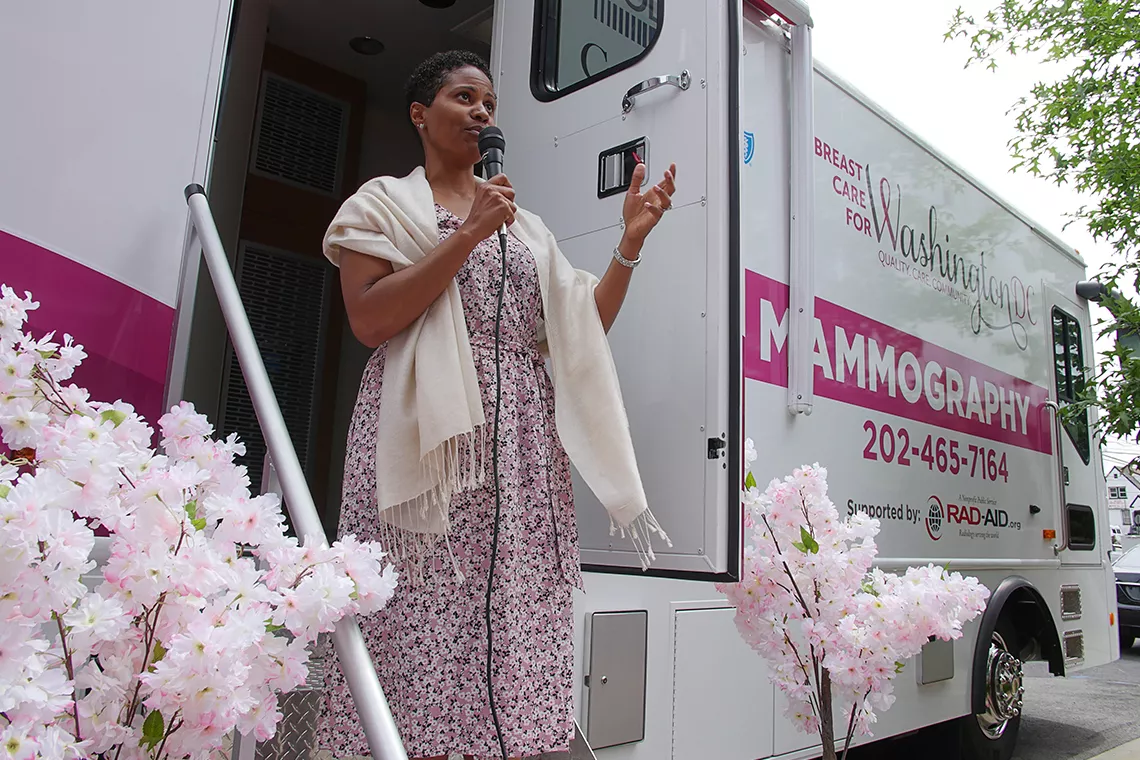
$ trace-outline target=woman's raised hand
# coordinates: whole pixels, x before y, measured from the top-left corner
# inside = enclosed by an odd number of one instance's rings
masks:
[[[640,244],[660,220],[663,214],[672,207],[672,196],[675,191],[676,166],[672,163],[664,175],[662,181],[642,193],[642,185],[646,178],[647,168],[640,162],[634,170],[630,186],[623,203],[623,217],[626,225],[625,236],[636,244]]]
[[[505,223],[509,226],[514,220],[517,208],[514,202],[515,192],[508,179],[504,174],[499,174],[487,181],[478,184],[470,211],[462,226],[472,233],[480,241],[490,237]]]

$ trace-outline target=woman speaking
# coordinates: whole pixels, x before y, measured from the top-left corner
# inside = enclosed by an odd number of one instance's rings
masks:
[[[363,375],[348,438],[339,533],[380,540],[400,572],[400,585],[386,609],[359,621],[410,758],[530,757],[567,751],[572,734],[572,590],[581,586],[570,460],[646,563],[653,557],[651,539],[669,541],[648,510],[606,333],[617,316],[647,236],[671,205],[676,167],[644,193],[645,167],[638,165],[623,205],[624,232],[602,279],[573,269],[540,219],[520,208],[506,175],[477,181],[472,168],[480,162],[479,133],[494,124],[496,97],[488,65],[474,53],[451,52],[434,55],[416,68],[407,85],[408,112],[423,145],[425,163],[405,178],[380,177],[369,182],[344,203],[325,235],[324,254],[339,267],[346,309],[354,336],[375,350]],[[369,754],[339,663],[330,666],[318,738],[320,750],[337,758]],[[498,230],[508,225],[504,284]]]

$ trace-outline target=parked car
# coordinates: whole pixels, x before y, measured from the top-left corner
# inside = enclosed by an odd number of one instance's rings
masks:
[[[1113,563],[1116,586],[1120,643],[1122,649],[1131,648],[1140,634],[1140,545],[1131,549]]]

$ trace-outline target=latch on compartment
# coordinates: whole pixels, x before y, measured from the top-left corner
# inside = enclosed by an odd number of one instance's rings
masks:
[[[634,170],[638,162],[645,163],[648,170],[648,138],[642,137],[619,146],[605,150],[599,156],[598,185],[598,199],[604,198],[626,191],[630,186]]]

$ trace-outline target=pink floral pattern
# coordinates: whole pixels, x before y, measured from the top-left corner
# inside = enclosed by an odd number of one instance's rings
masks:
[[[542,306],[535,262],[526,246],[509,236],[501,338],[502,401],[500,431],[501,522],[492,604],[494,694],[507,749],[512,757],[566,751],[572,734],[572,590],[582,585],[568,458],[555,432],[553,388],[535,340]],[[499,752],[486,696],[486,634],[484,610],[495,509],[493,488],[485,487],[453,498],[451,549],[464,580],[460,584],[444,544],[425,562],[425,581],[415,584],[394,556],[401,581],[391,601],[380,613],[359,620],[379,676],[410,758],[453,754],[496,756]],[[375,493],[374,440],[385,358],[383,345],[374,353],[364,373],[349,434],[339,534],[354,533],[363,541],[379,535]],[[492,237],[476,247],[456,277],[463,303],[488,425],[493,421],[495,397],[494,328],[500,266],[497,238]],[[330,652],[324,710],[318,726],[318,747],[336,757],[368,755],[368,748],[336,656]],[[455,231],[462,221],[437,205],[441,240]]]

